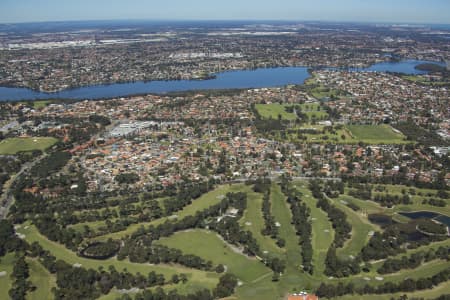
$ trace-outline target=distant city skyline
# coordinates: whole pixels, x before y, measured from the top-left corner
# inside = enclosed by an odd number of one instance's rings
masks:
[[[41,0],[0,0],[0,23],[40,22],[53,21],[110,20],[125,20],[129,19],[152,20],[275,20],[298,21],[340,21],[357,22],[450,24],[450,0],[444,0],[281,0],[238,0],[219,1],[207,0],[173,0],[157,1],[135,0]]]

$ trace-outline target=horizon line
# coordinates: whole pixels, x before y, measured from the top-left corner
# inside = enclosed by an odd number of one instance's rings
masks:
[[[0,25],[16,25],[25,24],[48,23],[60,23],[64,22],[71,23],[94,22],[130,22],[134,21],[155,22],[250,22],[254,23],[263,22],[274,22],[297,23],[337,23],[342,24],[346,23],[351,24],[361,24],[384,25],[425,25],[450,25],[450,23],[431,22],[399,21],[371,21],[339,20],[319,20],[285,19],[199,19],[163,19],[153,18],[149,19],[137,18],[131,18],[125,19],[88,19],[84,20],[80,19],[56,20],[41,21],[28,21],[6,22],[0,22]]]

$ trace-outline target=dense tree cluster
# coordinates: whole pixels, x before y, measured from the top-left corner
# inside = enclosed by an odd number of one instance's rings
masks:
[[[211,261],[206,261],[202,258],[198,256],[190,254],[183,254],[181,250],[168,247],[154,243],[150,245],[148,239],[143,238],[136,240],[134,244],[129,243],[128,249],[130,261],[140,263],[148,262],[152,264],[169,263],[174,263],[186,266],[186,267],[209,271],[213,270],[213,265]],[[141,242],[142,246],[139,246]],[[123,255],[122,251],[121,255]]]
[[[158,287],[152,291],[147,289],[142,292],[138,293],[134,296],[134,300],[211,300],[221,298],[225,298],[233,294],[234,290],[237,285],[237,280],[235,276],[231,274],[224,274],[219,280],[219,282],[213,291],[213,294],[207,289],[200,290],[190,294],[185,295],[183,294],[179,294],[177,290],[173,290],[166,292],[162,288]],[[124,294],[117,299],[120,300],[133,300],[132,296],[128,294]]]
[[[413,269],[419,267],[423,262],[427,262],[435,259],[450,260],[450,248],[444,247],[439,247],[437,250],[431,249],[428,252],[422,251],[412,254],[408,257],[403,255],[401,258],[397,259],[394,258],[385,260],[383,264],[377,271],[379,274],[383,274],[394,273],[399,271],[403,269]]]
[[[350,259],[346,260],[338,258],[335,246],[332,244],[328,250],[325,262],[325,267],[326,267],[324,272],[327,276],[331,276],[339,278],[357,274],[361,272],[360,262],[361,262],[359,258]]]
[[[263,196],[262,209],[263,216],[265,223],[265,225],[261,232],[264,235],[269,235],[271,238],[276,239],[278,234],[278,228],[276,225],[275,219],[272,215],[271,213],[271,209],[270,192],[266,192]]]
[[[349,194],[349,195],[359,199],[366,200],[371,200],[372,198],[372,186],[370,185],[356,184],[350,185],[349,183],[349,187],[353,187],[353,189],[350,189]]]
[[[444,141],[436,132],[427,130],[421,127],[411,120],[406,121],[408,122],[402,122],[395,125],[396,130],[397,129],[407,136],[407,139],[410,140],[416,141],[423,145],[427,146],[444,145],[442,146],[448,145],[448,142]]]
[[[11,273],[11,278],[14,280],[11,288],[9,291],[9,295],[12,300],[25,300],[26,295],[28,291],[32,288],[31,282],[27,280],[29,276],[29,269],[28,265],[25,260],[25,256],[18,253],[16,254],[20,256],[16,260],[14,265],[12,275]]]
[[[204,183],[194,184],[185,186],[180,188],[180,190],[176,196],[164,200],[164,209],[165,215],[170,215],[188,205],[192,203],[192,200],[196,199],[213,188],[215,186],[205,182]]]
[[[130,294],[125,294],[117,298],[117,300],[177,300],[212,300],[214,299],[210,291],[206,289],[198,291],[192,294],[184,295],[179,294],[176,290],[172,290],[168,292],[164,291],[165,290],[159,287],[154,290],[144,290],[143,292],[135,294],[134,299]]]
[[[232,295],[236,286],[237,286],[237,279],[234,275],[226,273],[221,277],[220,277],[218,285],[216,287],[213,292],[214,297],[219,298],[224,298]]]
[[[260,249],[258,244],[256,240],[250,231],[242,230],[238,222],[235,218],[229,217],[225,217],[216,223],[210,225],[210,229],[216,231],[228,242],[232,244],[240,246],[242,245],[244,249],[244,253],[254,256],[260,254]]]
[[[412,221],[407,224],[395,224],[387,226],[383,233],[375,232],[368,242],[363,248],[361,252],[361,258],[365,261],[382,259],[404,252],[406,248],[412,249],[421,245],[425,245],[431,242],[445,239],[447,237],[420,235],[419,239],[415,238],[414,240],[409,239],[411,234],[417,237],[416,225],[416,221]],[[408,247],[404,247],[406,243]]]
[[[115,255],[118,251],[120,246],[118,242],[114,241],[110,238],[105,242],[96,242],[89,245],[80,251],[80,255],[88,258],[101,259],[106,259],[111,257]]]
[[[430,289],[437,285],[450,279],[450,270],[446,269],[438,273],[431,277],[415,279],[406,279],[398,283],[388,282],[376,287],[368,285],[366,285],[362,288],[357,288],[351,283],[346,284],[340,283],[337,285],[322,283],[316,291],[317,296],[327,298],[331,298],[341,296],[348,294],[354,294],[354,293],[362,295],[367,294],[391,294],[399,292],[412,292],[418,290]]]
[[[93,115],[89,116],[89,121],[93,123],[97,123],[103,126],[106,126],[111,124],[111,122],[109,118],[105,116],[99,115]]]
[[[30,173],[33,177],[40,178],[45,178],[53,172],[57,171],[67,164],[71,157],[71,153],[64,151],[58,151],[53,153],[52,153],[47,157],[44,158],[31,168]]]
[[[117,175],[116,175],[114,179],[120,184],[132,184],[138,181],[139,181],[139,175],[135,173],[122,173]]]
[[[441,199],[429,198],[431,199],[424,199],[422,202],[423,205],[428,205],[440,207],[444,207],[448,204],[447,203],[445,200]]]
[[[402,204],[409,205],[407,204],[412,204],[411,198],[406,194],[401,195],[403,196],[388,194],[376,194],[373,198],[372,200],[378,203],[383,206],[390,208],[394,206],[395,205]]]
[[[22,249],[25,247],[24,242],[15,235],[15,233],[14,228],[11,222],[7,220],[0,220],[0,257],[4,256],[5,254],[13,251],[17,251]]]
[[[345,184],[341,181],[326,181],[324,182],[323,191],[328,197],[333,198],[337,198],[339,195],[344,193]]]
[[[82,235],[78,232],[71,228],[63,227],[57,224],[53,216],[48,215],[44,215],[36,220],[35,224],[41,234],[45,236],[50,240],[58,242],[64,245],[73,251],[76,251],[78,247],[83,240]]]

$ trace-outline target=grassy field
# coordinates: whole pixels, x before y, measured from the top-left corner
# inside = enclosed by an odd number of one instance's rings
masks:
[[[422,85],[443,86],[449,86],[450,84],[450,82],[448,81],[432,81],[425,77],[420,75],[402,75],[401,77],[406,80]]]
[[[311,211],[312,229],[313,264],[314,268],[314,275],[321,276],[325,269],[325,260],[327,252],[334,238],[334,231],[326,213],[321,209],[316,207],[317,201],[316,199],[312,197],[311,192],[307,188],[305,183],[296,183],[297,188],[303,195],[302,199],[307,204]]]
[[[34,101],[33,104],[33,108],[38,109],[44,108],[45,107],[51,103],[53,102],[50,100],[37,100],[39,101]]]
[[[332,89],[322,86],[323,85],[315,87],[311,89],[310,88],[309,94],[310,94],[315,98],[319,100],[323,99],[324,98],[329,98],[333,97],[340,98],[340,96],[344,96],[345,94],[346,93],[335,89]]]
[[[186,286],[196,288],[201,285],[208,288],[214,287],[218,281],[218,275],[214,273],[200,271],[179,266],[165,265],[155,265],[135,263],[130,262],[127,260],[120,261],[114,258],[103,260],[86,259],[78,256],[73,252],[64,247],[64,246],[49,240],[40,234],[33,225],[29,225],[16,230],[25,235],[25,239],[30,243],[36,241],[45,249],[49,251],[57,258],[65,261],[70,264],[78,263],[87,268],[97,269],[101,266],[106,269],[111,265],[115,267],[119,272],[126,268],[129,272],[136,273],[147,274],[152,271],[163,275],[168,279],[174,274],[186,273],[189,280]]]
[[[401,144],[408,143],[411,142],[406,140],[403,134],[395,132],[393,130],[390,126],[386,125],[347,125],[347,128],[350,132],[355,140],[360,141],[371,144]]]
[[[294,120],[298,117],[293,113],[290,113],[285,110],[286,107],[291,105],[274,103],[270,104],[256,104],[255,107],[262,119],[278,119],[280,115],[282,120]]]
[[[250,231],[257,241],[262,251],[268,251],[269,255],[274,255],[278,256],[284,252],[284,250],[279,248],[276,244],[274,239],[269,236],[265,236],[261,234],[261,230],[263,229],[265,225],[264,220],[262,214],[262,194],[254,193],[252,190],[251,192],[249,187],[245,187],[248,196],[247,207],[245,211],[243,216],[239,222],[242,227]]]
[[[223,185],[210,192],[203,195],[199,198],[195,200],[189,205],[174,214],[180,219],[190,215],[194,215],[198,211],[200,211],[218,203],[219,203],[226,193],[231,192],[237,192],[242,189],[243,185]],[[163,223],[170,218],[164,217],[151,222],[135,224],[131,225],[125,230],[118,232],[109,234],[94,238],[94,240],[106,240],[109,238],[118,239],[130,234],[137,230],[140,226],[158,225]]]
[[[44,268],[37,260],[31,259],[26,259],[30,269],[30,276],[29,280],[33,283],[31,284],[38,288],[37,289],[27,294],[27,299],[31,300],[35,300],[48,299],[50,294],[52,295],[51,289],[56,286],[56,280],[55,276],[50,274],[47,269]]]
[[[306,143],[328,143],[332,142],[342,144],[353,144],[358,142],[353,140],[348,130],[344,129],[335,129],[335,134],[328,131],[324,133],[323,132],[325,125],[315,125],[304,125],[294,129],[308,130],[312,129],[316,131],[316,133],[307,133],[303,134],[306,138]]]
[[[164,238],[157,242],[172,248],[176,248],[181,250],[186,254],[194,254],[208,260],[212,261],[214,265],[222,264],[227,267],[228,272],[235,274],[243,283],[250,282],[266,274],[272,274],[271,270],[258,260],[249,258],[242,254],[235,252],[228,244],[223,241],[213,232],[201,230],[194,230],[190,231],[179,232],[167,238]]]
[[[262,119],[278,119],[280,115],[282,120],[294,120],[297,118],[296,114],[287,112],[285,108],[292,106],[292,104],[285,104],[273,103],[271,104],[256,104],[255,107]],[[314,118],[319,119],[326,119],[328,116],[327,112],[321,108],[319,103],[307,103],[303,104],[300,104],[302,113],[306,114],[310,120]]]
[[[6,275],[2,276],[0,276],[0,299],[9,299],[9,295],[8,293],[11,288],[12,284],[12,281],[10,277],[12,273],[13,268],[15,259],[15,254],[13,253],[9,253],[4,256],[0,258],[0,272],[2,272],[6,271]]]
[[[24,138],[9,138],[4,140],[0,142],[0,155],[13,155],[19,152],[25,151],[40,150],[44,151],[56,143],[58,140],[54,138],[50,137],[28,137]]]

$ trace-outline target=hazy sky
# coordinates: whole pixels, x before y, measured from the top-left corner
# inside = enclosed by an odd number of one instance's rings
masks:
[[[311,20],[342,21],[393,22],[428,23],[441,23],[450,24],[450,0],[0,0],[0,23],[40,21],[89,20],[118,19],[134,19],[173,20],[177,19],[188,20],[194,19],[201,20],[225,20],[229,19],[250,20]]]

